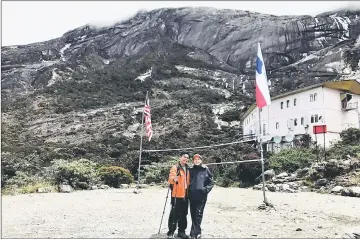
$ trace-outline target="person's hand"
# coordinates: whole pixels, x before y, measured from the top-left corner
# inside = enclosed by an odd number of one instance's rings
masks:
[[[174,182],[178,182],[178,177],[180,176],[176,176],[174,179]]]

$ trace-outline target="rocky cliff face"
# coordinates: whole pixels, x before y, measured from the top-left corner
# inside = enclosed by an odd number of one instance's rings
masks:
[[[239,116],[254,100],[254,87],[256,44],[260,40],[273,95],[318,82],[331,80],[360,78],[360,12],[343,11],[326,13],[315,16],[275,16],[250,12],[207,8],[180,8],[176,9],[160,9],[149,12],[141,12],[131,19],[117,23],[110,27],[98,28],[86,26],[65,33],[62,37],[45,42],[21,46],[2,47],[2,152],[15,152],[27,150],[37,150],[53,154],[61,149],[66,151],[61,157],[83,157],[120,163],[131,168],[135,163],[137,155],[141,118],[141,111],[146,91],[150,91],[150,101],[153,111],[154,140],[144,143],[144,148],[160,148],[207,145],[216,142],[228,142],[240,138],[241,130]],[[234,146],[223,150],[231,160],[239,155],[233,155],[233,150],[245,150],[243,146]],[[144,155],[149,160],[155,160],[163,154]],[[74,153],[74,147],[83,149],[80,154]]]

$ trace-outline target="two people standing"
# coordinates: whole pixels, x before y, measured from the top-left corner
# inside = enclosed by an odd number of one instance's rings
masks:
[[[190,168],[187,163],[189,156],[185,154],[180,157],[178,165],[175,165],[171,168],[168,181],[172,188],[172,193],[171,202],[172,208],[169,216],[168,225],[169,230],[167,234],[168,238],[173,238],[178,223],[178,232],[177,236],[184,239],[189,239],[185,232],[187,225],[188,203],[190,200],[190,211],[192,220],[192,224],[190,234],[191,238],[201,238],[201,223],[208,193],[210,192],[214,185],[212,173],[210,171],[207,166],[203,165],[201,156],[198,154],[193,155],[193,162],[194,166]]]

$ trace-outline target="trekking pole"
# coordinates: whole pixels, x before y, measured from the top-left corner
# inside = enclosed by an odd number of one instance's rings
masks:
[[[174,193],[174,197],[173,212],[174,214],[173,215],[172,228],[175,234],[176,228],[176,223],[177,225],[176,218],[176,193],[175,186],[174,184],[175,195]],[[178,184],[178,182],[176,182],[176,187]]]
[[[167,201],[170,189],[170,187],[168,187],[167,195],[166,198],[164,207],[162,216],[159,229],[158,234],[160,234],[160,232],[162,224],[163,218],[165,211]]]
[[[176,192],[177,192],[175,188],[175,186],[179,185],[178,184],[178,182],[177,180],[173,188],[174,191],[175,189],[174,198],[173,211],[174,215],[173,213],[172,229],[174,229],[174,234],[176,230]],[[177,176],[181,175],[180,174],[180,171],[178,171],[176,175]]]

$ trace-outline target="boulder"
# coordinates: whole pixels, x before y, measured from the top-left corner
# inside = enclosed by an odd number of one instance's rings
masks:
[[[360,187],[350,187],[349,190],[349,196],[354,197],[360,197]]]
[[[302,192],[309,192],[310,190],[308,186],[301,186],[300,189]]]
[[[265,187],[267,187],[269,191],[274,192],[278,191],[279,190],[279,186],[278,188],[275,184],[269,184]]]
[[[289,189],[284,190],[285,192],[290,193],[296,193],[297,191],[293,189],[289,188]]]
[[[280,190],[285,191],[290,189],[290,186],[287,184],[283,184],[280,186]]]
[[[283,172],[279,174],[275,177],[278,178],[283,178],[288,177],[288,173],[284,172]]]
[[[144,184],[139,184],[139,188],[148,188],[149,186],[150,185]]]
[[[335,186],[335,187],[331,189],[331,193],[340,193],[343,188],[342,186]]]
[[[329,181],[325,178],[323,178],[316,181],[316,186],[325,186],[328,182]]]
[[[108,189],[111,188],[107,185],[102,185],[101,184],[100,189]]]
[[[253,189],[258,190],[262,190],[262,186],[263,188],[262,184],[257,184],[259,185],[255,185],[253,188]]]
[[[69,193],[74,191],[72,187],[69,185],[65,185],[63,184],[59,186],[59,192],[64,193]]]
[[[305,168],[297,170],[296,174],[298,178],[299,177],[304,177],[308,175],[310,170],[309,168]]]
[[[35,191],[38,193],[48,193],[52,192],[52,189],[50,188],[47,187],[43,188],[39,188]]]
[[[124,188],[130,188],[130,185],[128,184],[120,184],[120,188],[126,189]]]
[[[97,190],[99,188],[95,185],[93,185],[92,187],[91,185],[91,190]]]
[[[269,180],[275,177],[275,171],[272,169],[268,170],[267,169],[264,173],[264,176],[265,180]],[[257,182],[262,181],[262,174],[256,178],[255,181]]]
[[[296,182],[289,182],[288,185],[289,185],[291,189],[296,190],[298,190],[299,186]]]
[[[348,188],[345,188],[341,190],[341,195],[344,196],[349,196],[350,194],[350,192]]]

